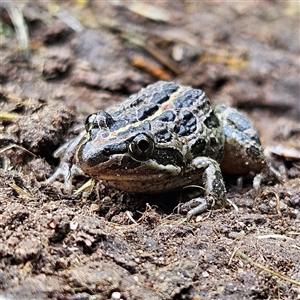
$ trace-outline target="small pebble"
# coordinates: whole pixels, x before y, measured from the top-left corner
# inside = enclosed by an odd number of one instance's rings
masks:
[[[121,298],[121,293],[119,292],[113,292],[111,296],[111,299],[116,300],[120,300]]]
[[[202,273],[203,278],[204,277],[205,278],[209,277],[209,273],[205,271]]]

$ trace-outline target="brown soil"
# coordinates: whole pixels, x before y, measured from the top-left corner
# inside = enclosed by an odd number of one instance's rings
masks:
[[[171,1],[149,2],[160,20],[150,20],[150,8],[143,10],[132,2],[120,1],[117,6],[105,1],[59,1],[59,13],[53,1],[14,1],[22,12],[29,30],[31,55],[27,61],[21,51],[5,4],[0,7],[2,26],[1,39],[0,98],[1,112],[0,153],[0,299],[61,299],[65,300],[138,299],[299,299],[300,265],[300,162],[299,4],[292,1],[270,1],[223,3]],[[277,153],[269,159],[282,174],[283,183],[266,182],[258,194],[253,190],[251,181],[244,181],[243,188],[239,188],[234,178],[227,178],[228,197],[240,208],[238,212],[233,209],[215,210],[188,221],[173,211],[179,200],[173,195],[133,196],[106,187],[99,183],[88,193],[68,195],[62,191],[60,183],[45,185],[44,180],[52,174],[59,162],[52,156],[53,151],[76,134],[76,126],[83,123],[88,114],[118,102],[147,84],[161,79],[170,80],[202,89],[209,95],[213,103],[225,103],[238,108],[248,116],[258,130],[264,148]],[[296,282],[285,280],[244,260],[239,255],[241,251],[252,260]],[[82,25],[82,30],[73,30],[76,18]],[[76,186],[80,187],[87,179],[77,177]],[[72,20],[72,28],[66,22]]]

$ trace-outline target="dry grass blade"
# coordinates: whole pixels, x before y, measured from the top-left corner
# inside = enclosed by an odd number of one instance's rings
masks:
[[[245,254],[240,251],[238,251],[237,250],[236,255],[245,260],[256,267],[267,272],[272,275],[282,279],[296,285],[300,286],[300,282],[296,281],[281,274],[266,267],[252,260]]]
[[[22,150],[27,153],[35,157],[36,157],[36,155],[30,151],[23,147],[15,144],[12,144],[5,147],[1,148],[0,149],[0,154],[3,153],[8,150],[13,148],[17,148]]]
[[[19,115],[13,113],[3,112],[4,113],[0,113],[0,120],[11,120],[19,118]]]
[[[4,2],[1,1],[1,6],[3,6],[7,11],[10,17],[15,29],[17,38],[20,48],[24,53],[26,58],[29,58],[29,38],[28,29],[22,14],[15,5],[12,1],[8,0]]]
[[[293,238],[283,235],[275,234],[270,234],[266,235],[262,235],[257,237],[259,239],[267,239],[271,238],[276,239],[286,239],[293,240]]]
[[[165,9],[155,6],[150,4],[138,2],[133,2],[126,6],[129,10],[139,15],[152,20],[159,22],[169,22],[171,18],[170,12]]]
[[[34,197],[25,190],[23,189],[13,182],[8,185],[18,193],[20,197],[25,198],[27,200],[34,200]]]

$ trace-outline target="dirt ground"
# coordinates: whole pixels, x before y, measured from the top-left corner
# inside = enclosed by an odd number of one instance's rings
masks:
[[[299,3],[292,1],[262,1],[225,3],[193,1],[158,1],[146,2],[151,7],[139,7],[140,2],[120,1],[15,1],[16,6],[23,15],[29,31],[30,56],[26,59],[14,29],[9,7],[2,3],[1,11],[0,132],[0,300],[25,299],[96,300],[113,299],[300,299],[300,132]],[[238,212],[231,208],[216,210],[203,214],[187,222],[185,216],[176,214],[178,199],[175,195],[133,196],[104,186],[100,181],[88,192],[70,195],[63,192],[61,183],[45,184],[44,180],[52,174],[60,161],[52,157],[54,150],[76,134],[76,127],[84,122],[87,115],[118,102],[142,87],[161,79],[169,80],[203,89],[214,103],[224,103],[242,110],[255,125],[270,161],[281,174],[282,182],[265,182],[258,192],[253,189],[251,180],[244,180],[243,187],[239,187],[235,178],[226,178],[228,196],[239,208]],[[78,177],[74,183],[79,188],[87,179]],[[242,258],[242,254],[246,255],[251,261]]]

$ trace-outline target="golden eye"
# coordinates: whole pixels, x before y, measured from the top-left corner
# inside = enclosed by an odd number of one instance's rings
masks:
[[[133,157],[139,160],[145,160],[149,158],[153,152],[154,148],[154,142],[152,138],[145,134],[141,133],[136,136],[132,141],[129,147],[129,149]]]

